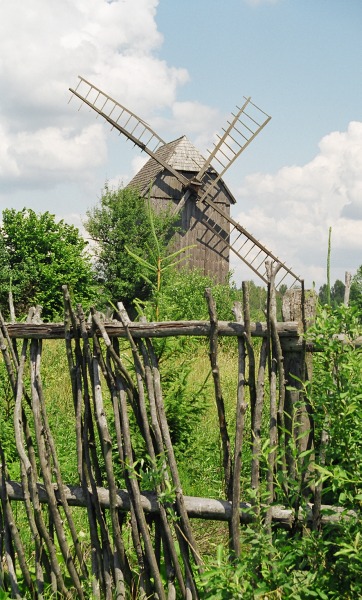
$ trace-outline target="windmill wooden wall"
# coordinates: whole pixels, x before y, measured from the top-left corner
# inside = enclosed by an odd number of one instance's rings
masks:
[[[192,245],[195,247],[188,251],[185,263],[190,268],[198,268],[202,274],[212,276],[216,282],[224,283],[228,275],[229,267],[229,247],[223,241],[229,242],[230,228],[229,222],[210,207],[198,204],[195,195],[187,201],[180,214],[180,231],[174,236],[172,247],[176,250]],[[150,159],[129,184],[129,187],[136,187],[145,198],[149,196],[153,206],[157,210],[173,210],[181,199],[185,191],[179,181],[162,167],[154,159]],[[167,144],[158,151],[164,160],[188,179],[192,179],[197,173],[204,160],[194,147],[185,137]],[[230,215],[230,205],[236,202],[225,184],[220,180],[214,202],[219,205],[226,214]],[[218,231],[222,238],[210,231],[206,224],[207,219],[211,219],[217,226]],[[210,172],[208,177],[215,178],[215,172]],[[188,169],[178,169],[182,166]]]

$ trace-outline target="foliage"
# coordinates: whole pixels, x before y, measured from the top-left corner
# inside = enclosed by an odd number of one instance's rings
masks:
[[[323,351],[315,353],[312,392],[312,398],[315,414],[315,424],[318,436],[323,428],[327,430],[328,440],[326,452],[326,466],[332,474],[329,480],[329,496],[332,501],[343,504],[353,502],[354,498],[362,489],[362,449],[360,441],[362,437],[362,353],[360,348],[355,348],[353,342],[361,333],[358,310],[342,305],[335,309],[325,306],[320,311],[315,325],[307,336]],[[342,334],[344,343],[340,343]]]
[[[266,534],[261,525],[254,527],[246,527],[242,532],[242,555],[240,560],[230,561],[222,546],[217,547],[217,561],[207,566],[199,584],[203,599],[225,600],[230,598],[248,600],[260,599],[277,600],[281,599],[300,600],[316,599],[325,600],[330,599],[335,600],[361,597],[362,589],[361,577],[362,571],[361,546],[359,533],[361,522],[352,521],[344,525],[343,530],[335,526],[320,533],[307,530],[292,537],[287,532],[279,531],[271,535]]]
[[[219,320],[234,320],[232,312],[232,308],[234,301],[241,300],[241,292],[236,288],[234,284],[227,281],[223,284],[216,284],[212,277],[201,274],[199,270],[195,269],[191,270],[186,268],[179,270],[171,270],[164,279],[162,288],[159,299],[159,311],[161,320],[206,320],[209,318],[207,305],[205,298],[205,289],[210,287],[217,306],[217,312]],[[148,317],[152,317],[152,303],[145,305],[145,311]]]
[[[30,306],[38,304],[43,306],[42,317],[46,320],[56,320],[63,312],[63,304],[62,285],[67,284],[77,302],[81,302],[86,310],[96,296],[96,290],[90,257],[85,251],[87,244],[76,228],[61,221],[56,222],[55,216],[47,212],[38,214],[31,210],[25,208],[20,211],[13,209],[5,209],[2,214],[2,223],[0,227],[0,306],[6,315],[8,308],[8,293],[12,291],[16,315],[24,315]]]
[[[352,281],[350,296],[350,301],[351,305],[355,306],[359,309],[360,315],[362,311],[362,265],[358,268],[357,272],[353,278]]]
[[[155,226],[155,215],[153,212],[148,198],[147,207],[147,211],[152,239],[154,247],[154,250],[148,246],[149,256],[149,260],[145,260],[143,257],[136,254],[125,245],[125,248],[129,255],[136,260],[140,267],[143,267],[143,271],[140,276],[149,284],[152,291],[152,295],[155,308],[155,317],[158,322],[159,318],[159,305],[161,290],[161,286],[165,275],[183,261],[186,257],[185,253],[191,246],[186,247],[166,255],[166,248],[159,241]],[[151,280],[152,276],[156,281]]]
[[[188,452],[191,447],[192,443],[197,437],[198,425],[202,415],[208,410],[208,404],[205,389],[205,385],[208,378],[197,387],[191,382],[191,378],[194,362],[192,357],[183,360],[176,370],[173,362],[169,361],[167,369],[163,376],[162,381],[164,394],[165,408],[167,419],[170,429],[171,439],[177,454],[181,456]]]
[[[218,319],[224,321],[234,321],[233,306],[236,301],[242,302],[242,290],[238,288],[232,278],[232,273],[229,274],[224,283],[218,283],[210,276],[204,275],[197,269],[184,268],[184,269],[172,269],[164,276],[162,288],[158,301],[161,320],[207,320],[209,317],[207,305],[205,298],[205,289],[210,287],[216,304]],[[257,285],[252,281],[248,281],[251,321],[265,321],[265,312],[267,297],[267,288]],[[282,300],[287,288],[283,284],[277,293],[277,310],[280,317]],[[152,302],[145,305],[145,313],[149,319],[153,319]]]
[[[1,450],[4,454],[9,471],[14,463],[17,465],[18,461],[18,457],[13,430],[13,421],[12,416],[14,408],[13,394],[7,374],[7,371],[4,363],[0,359],[0,446]]]
[[[87,213],[87,219],[85,226],[91,237],[96,243],[96,266],[98,281],[103,284],[106,295],[109,301],[115,303],[121,300],[129,308],[135,298],[142,300],[147,299],[151,294],[152,286],[156,284],[157,273],[150,274],[148,281],[144,278],[145,268],[139,259],[147,261],[150,256],[157,254],[157,246],[155,242],[155,235],[161,255],[175,229],[175,218],[166,213],[156,213],[147,209],[147,204],[135,189],[128,188],[113,190],[106,185],[99,204]],[[152,231],[149,210],[151,211],[154,231]]]
[[[334,308],[340,305],[344,302],[345,284],[340,280],[337,279],[333,285],[330,290],[330,302],[328,302],[328,288],[327,284],[324,284],[320,287],[318,295],[319,301],[322,305],[329,304]]]
[[[320,439],[322,428],[327,431],[328,439],[325,449],[325,457],[321,460],[319,443],[315,449],[315,465],[317,476],[323,483],[322,503],[338,505],[354,511],[354,516],[350,513],[337,524],[324,525],[319,532],[303,528],[292,534],[277,529],[270,534],[265,531],[262,521],[242,529],[241,536],[242,547],[240,560],[233,560],[221,545],[217,549],[217,560],[208,564],[200,580],[201,597],[213,599],[240,598],[252,600],[256,598],[305,600],[315,598],[336,600],[362,597],[362,560],[361,517],[359,509],[362,499],[362,383],[361,378],[362,356],[361,350],[354,347],[353,340],[361,334],[358,310],[342,306],[334,309],[327,306],[320,309],[315,325],[308,333],[308,338],[321,350],[314,355],[313,387],[306,386],[306,392],[312,405],[316,431],[316,440]],[[341,334],[345,343],[341,344]]]

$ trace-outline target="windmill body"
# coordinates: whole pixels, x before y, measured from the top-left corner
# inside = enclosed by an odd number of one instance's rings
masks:
[[[244,103],[232,116],[205,160],[185,136],[168,144],[143,120],[95,86],[80,76],[78,86],[70,91],[118,131],[149,155],[150,159],[128,185],[137,188],[143,197],[150,196],[154,207],[159,210],[173,206],[175,212],[179,213],[181,230],[174,240],[176,250],[196,243],[189,258],[188,266],[199,268],[203,273],[211,275],[219,282],[224,282],[228,273],[230,251],[264,282],[268,282],[267,263],[278,263],[278,277],[276,287],[283,282],[290,286],[301,284],[302,280],[293,271],[240,224],[230,217],[230,206],[236,202],[222,179],[227,170],[267,124],[271,118],[248,98],[244,98]]]
[[[200,206],[197,201],[197,195],[195,191],[190,194],[189,198],[180,211],[179,230],[175,235],[172,241],[172,247],[175,251],[190,246],[185,263],[190,268],[197,268],[202,274],[212,276],[215,281],[221,283],[225,283],[229,270],[229,257],[230,225],[229,221],[211,207],[206,205]],[[184,187],[180,180],[169,171],[155,158],[150,158],[126,187],[136,188],[143,197],[150,198],[153,208],[158,211],[176,210],[184,195]],[[156,152],[156,157],[162,159],[185,178],[192,182],[206,161],[185,135],[184,136],[159,148]],[[225,215],[230,216],[230,205],[235,203],[235,199],[222,180],[218,180],[216,188],[215,202]],[[220,235],[216,235],[206,224],[205,216],[217,224]],[[218,176],[210,166],[205,178],[211,182]]]

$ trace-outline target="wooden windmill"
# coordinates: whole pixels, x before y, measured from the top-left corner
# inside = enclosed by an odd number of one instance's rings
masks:
[[[191,266],[196,266],[219,281],[224,281],[229,267],[229,256],[230,250],[267,284],[266,261],[282,264],[278,274],[277,285],[286,280],[290,287],[302,281],[297,275],[230,216],[230,205],[236,201],[222,179],[227,170],[265,126],[271,118],[253,103],[250,98],[245,98],[242,107],[237,109],[205,160],[185,136],[168,144],[155,133],[147,123],[92,84],[80,76],[78,86],[70,91],[131,141],[149,155],[150,159],[128,185],[136,187],[142,195],[149,195],[156,208],[164,208],[168,203],[173,202],[175,212],[180,213],[181,229],[174,242],[175,249],[197,243],[191,255]]]

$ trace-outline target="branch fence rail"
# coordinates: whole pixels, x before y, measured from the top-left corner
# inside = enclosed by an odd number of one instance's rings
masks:
[[[292,437],[303,456],[314,453],[313,415],[303,394],[303,383],[310,375],[308,351],[318,350],[306,342],[303,333],[308,318],[303,290],[291,291],[288,322],[276,321],[275,270],[270,267],[267,317],[265,323],[250,323],[247,287],[243,285],[243,305],[234,306],[235,322],[219,322],[211,290],[205,292],[210,321],[139,323],[131,322],[122,304],[118,304],[117,322],[103,322],[101,314],[93,309],[88,323],[81,306],[72,307],[68,291],[64,287],[64,324],[42,324],[38,308],[30,310],[27,322],[6,324],[0,314],[0,347],[14,399],[14,434],[22,481],[9,479],[3,443],[0,439],[1,471],[1,539],[0,588],[8,589],[12,598],[22,598],[24,585],[30,598],[44,598],[48,587],[55,596],[70,598],[157,598],[161,600],[199,598],[197,582],[204,567],[191,521],[195,518],[228,521],[231,556],[240,557],[240,526],[261,519],[267,532],[277,525],[293,531],[301,524],[315,529],[341,518],[341,509],[329,506],[325,513],[320,501],[320,487],[313,485],[314,472],[297,468],[299,457],[289,451]],[[180,336],[207,336],[222,450],[224,499],[185,497],[172,441],[162,390],[162,376],[152,338]],[[78,485],[70,485],[64,479],[47,413],[45,393],[42,381],[42,343],[43,339],[64,339],[72,388],[77,461]],[[227,425],[218,356],[220,336],[235,336],[238,341],[238,377],[235,404],[236,423],[234,440]],[[132,426],[141,435],[148,460],[156,475],[154,489],[142,491],[137,473],[139,457],[132,441]],[[275,481],[279,470],[297,483],[301,492],[287,507],[275,505]],[[251,444],[250,484],[257,500],[249,504],[242,501],[239,484],[245,444]],[[30,560],[16,516],[16,505],[19,501],[24,505],[33,546]],[[72,506],[83,507],[87,514],[89,545],[84,549],[72,513]],[[127,339],[133,367],[123,360],[119,338]],[[266,473],[261,468],[260,454],[266,441],[270,448]],[[122,470],[124,490],[116,486],[115,457]],[[251,338],[261,338],[260,353],[256,356]],[[263,439],[262,420],[268,414],[267,439]],[[246,412],[250,410],[250,431],[246,432]],[[267,501],[259,502],[262,488],[267,491]]]

